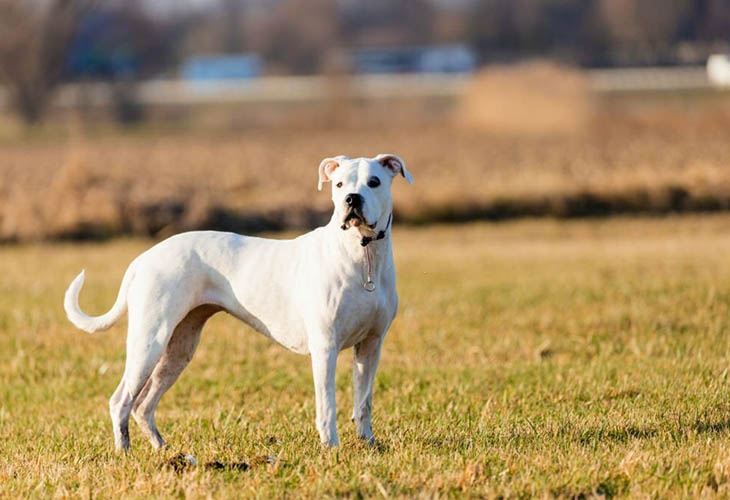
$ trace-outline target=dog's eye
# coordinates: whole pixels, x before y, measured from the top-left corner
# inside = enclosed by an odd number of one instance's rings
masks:
[[[375,188],[379,186],[381,182],[380,183],[380,179],[376,177],[371,177],[373,178],[370,178],[367,184],[370,188]]]
[[[338,182],[336,185],[337,188],[341,188],[343,184],[342,182]]]

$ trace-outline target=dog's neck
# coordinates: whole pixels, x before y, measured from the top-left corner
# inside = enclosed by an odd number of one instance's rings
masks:
[[[392,212],[388,213],[378,221],[375,228],[351,227],[345,230],[341,229],[341,216],[335,213],[328,224],[328,228],[334,236],[339,247],[343,249],[353,263],[358,266],[366,266],[365,257],[366,248],[370,255],[373,280],[379,275],[391,252]]]

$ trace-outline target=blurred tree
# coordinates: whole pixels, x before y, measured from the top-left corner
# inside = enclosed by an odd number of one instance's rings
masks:
[[[244,44],[242,33],[244,7],[242,0],[221,0],[222,4],[224,31],[223,29],[223,50],[227,53],[232,53],[243,52]]]
[[[329,49],[339,46],[338,8],[336,0],[285,0],[276,5],[266,23],[265,38],[259,41],[260,51],[269,62],[286,68],[291,72],[298,74],[307,74],[319,71],[328,57]]]
[[[610,42],[619,55],[620,62],[630,63],[654,63],[671,62],[671,52],[675,44],[681,37],[683,25],[687,22],[691,13],[692,0],[601,0],[602,15],[611,38]]]
[[[350,46],[388,46],[421,45],[433,42],[436,20],[436,14],[432,3],[428,0],[406,0],[395,2],[388,0],[373,0],[366,2],[349,0],[349,2],[342,2],[344,6],[340,17],[342,26],[343,43]]]
[[[677,62],[677,47],[682,43],[697,43],[727,42],[730,31],[730,1],[726,0],[474,0],[468,37],[484,61],[505,60],[534,56],[550,56],[576,63],[591,65],[619,64],[624,65],[649,64],[669,64]],[[697,52],[698,63],[707,57],[707,50]]]
[[[79,20],[72,41],[69,45],[66,64],[67,78],[86,81],[105,81],[113,83],[112,94],[115,116],[122,123],[135,123],[145,118],[142,104],[137,98],[137,82],[170,70],[177,63],[179,42],[185,34],[190,23],[187,18],[173,16],[164,19],[152,18],[142,9],[138,0],[127,0],[119,5],[106,4],[87,11]]]
[[[321,71],[333,49],[337,54],[349,48],[400,46],[461,42],[469,43],[477,50],[483,62],[507,61],[530,57],[548,57],[586,66],[692,63],[702,63],[711,50],[723,50],[730,42],[730,0],[398,0],[218,0],[209,4],[209,9],[199,15],[183,45],[186,54],[251,51],[259,53],[274,73],[308,73]]]
[[[688,38],[694,38],[707,41],[713,41],[722,40],[727,43],[730,36],[730,2],[726,0],[696,0],[692,6],[692,13],[689,17]]]
[[[110,80],[134,78],[144,78],[163,73],[173,67],[178,59],[178,44],[185,35],[191,21],[185,18],[174,17],[162,19],[150,17],[140,6],[138,0],[127,0],[118,6],[101,4],[93,9],[89,9],[79,18],[73,38],[68,47],[66,70],[69,77],[73,79]]]
[[[27,124],[37,123],[42,117],[47,108],[51,96],[62,79],[67,50],[77,26],[80,15],[89,7],[89,0],[53,0],[33,2],[22,0],[0,0],[0,81],[5,86],[11,105]]]

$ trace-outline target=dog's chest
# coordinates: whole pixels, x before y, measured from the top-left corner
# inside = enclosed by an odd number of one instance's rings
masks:
[[[376,284],[375,291],[367,291],[361,282],[356,281],[342,288],[334,302],[333,313],[331,317],[332,330],[337,336],[338,343],[342,349],[353,346],[371,334],[380,334],[385,327],[392,321],[395,312],[393,307],[395,290],[385,289],[382,281]]]

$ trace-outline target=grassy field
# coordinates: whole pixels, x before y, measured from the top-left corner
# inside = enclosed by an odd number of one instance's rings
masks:
[[[132,424],[132,453],[115,455],[106,404],[124,369],[124,326],[91,337],[76,330],[65,320],[61,305],[64,288],[81,267],[87,268],[87,283],[80,300],[86,310],[98,313],[110,307],[126,264],[151,242],[129,239],[83,245],[59,244],[0,247],[0,497],[325,497],[480,496],[585,498],[594,495],[672,497],[730,495],[730,216],[684,217],[563,222],[541,221],[395,229],[401,311],[386,341],[375,390],[374,421],[378,445],[371,449],[358,442],[348,419],[352,401],[350,351],[342,354],[337,375],[338,421],[343,446],[333,451],[321,450],[314,426],[314,401],[308,358],[291,354],[222,314],[210,321],[195,359],[161,404],[157,420],[172,449],[156,454]],[[163,464],[178,451],[195,455],[202,467],[177,473]],[[248,462],[250,470],[209,470],[201,465],[213,461],[229,465]],[[259,464],[262,454],[278,457],[275,465]]]

